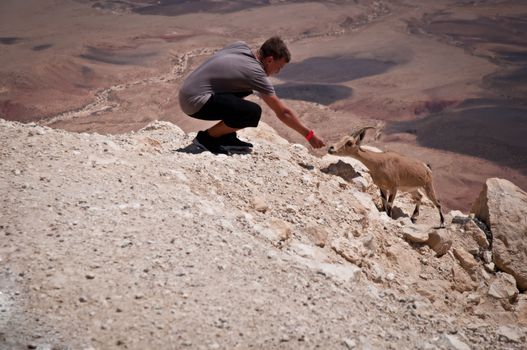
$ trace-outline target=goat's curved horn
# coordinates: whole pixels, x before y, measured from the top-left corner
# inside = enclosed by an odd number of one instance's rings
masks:
[[[356,139],[357,137],[361,142],[363,138],[364,138],[366,130],[371,129],[375,129],[375,127],[370,126],[364,127],[358,130],[353,132],[350,136],[351,136]]]

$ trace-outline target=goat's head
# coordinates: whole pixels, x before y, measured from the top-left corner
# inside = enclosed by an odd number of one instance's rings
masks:
[[[351,135],[343,137],[340,141],[330,146],[327,153],[338,155],[352,155],[357,153],[360,148],[362,140],[364,139],[365,134],[367,129],[374,129],[374,127],[364,127],[352,133]]]

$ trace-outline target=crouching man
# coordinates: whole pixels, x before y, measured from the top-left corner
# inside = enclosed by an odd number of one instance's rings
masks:
[[[290,53],[284,42],[278,37],[272,37],[264,42],[260,49],[255,53],[243,42],[237,42],[228,46],[217,52],[189,75],[185,80],[179,92],[179,99],[182,110],[191,117],[203,120],[220,121],[207,130],[199,131],[193,142],[202,148],[215,154],[227,154],[232,150],[247,149],[253,147],[251,143],[240,140],[237,136],[236,131],[248,127],[256,127],[261,117],[262,110],[259,105],[244,98],[256,91],[282,122],[305,137],[313,148],[320,148],[326,145],[313,131],[303,125],[298,116],[279,99],[268,77],[278,73],[290,60]]]

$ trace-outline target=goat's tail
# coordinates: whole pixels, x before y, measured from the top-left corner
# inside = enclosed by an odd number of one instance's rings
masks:
[[[432,168],[430,164],[428,163],[426,163],[426,165],[431,171],[432,169]]]

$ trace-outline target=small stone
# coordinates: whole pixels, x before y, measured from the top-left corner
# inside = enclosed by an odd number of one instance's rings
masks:
[[[253,253],[253,247],[250,245],[246,244],[241,247],[241,249],[243,253],[243,255],[247,256],[251,256]]]
[[[327,238],[329,234],[327,230],[324,227],[320,226],[310,226],[306,228],[306,232],[311,241],[317,246],[320,247],[324,247],[326,244]]]
[[[301,162],[297,163],[302,167],[308,170],[313,170],[315,169],[314,165]]]
[[[270,208],[263,198],[259,197],[254,197],[253,200],[253,207],[256,211],[264,213]]]
[[[465,270],[470,271],[475,267],[478,265],[478,264],[473,255],[469,253],[462,248],[458,247],[453,249],[454,256],[455,256],[459,263]]]
[[[452,240],[446,230],[435,230],[429,233],[429,238],[427,243],[436,253],[439,258],[448,252],[452,245]]]
[[[474,304],[479,304],[481,300],[481,296],[479,294],[475,293],[471,293],[467,295],[467,302]]]
[[[360,242],[361,242],[363,247],[369,251],[374,252],[375,252],[376,248],[377,248],[376,241],[373,235],[371,234],[369,234],[361,238]]]
[[[502,326],[498,328],[497,333],[500,336],[505,338],[509,341],[517,343],[521,341],[522,335],[520,331],[516,328],[515,328],[508,326]]]
[[[521,325],[527,326],[527,294],[523,293],[519,295],[517,305],[517,312],[516,312],[518,316],[518,324],[523,324]]]
[[[429,237],[429,233],[425,231],[417,229],[416,227],[412,226],[408,226],[403,229],[403,236],[406,241],[410,243],[415,243],[420,244],[425,243],[428,241]]]
[[[347,349],[351,350],[356,348],[357,345],[355,340],[351,339],[344,339],[343,341],[343,345],[345,345]]]
[[[353,179],[352,182],[355,186],[355,187],[364,192],[365,191],[368,189],[369,185],[368,181],[364,178],[365,177],[360,176]]]
[[[125,240],[121,243],[120,247],[123,248],[125,248],[129,246],[132,246],[133,244],[133,242],[129,240]]]
[[[340,177],[346,181],[351,182],[355,178],[361,176],[351,165],[339,159],[336,163],[331,164],[325,168],[322,168],[321,171],[327,174],[335,175]]]
[[[490,281],[492,277],[485,269],[479,269],[479,272],[478,272],[482,278],[486,281]]]
[[[474,241],[476,241],[480,248],[487,249],[491,246],[490,245],[484,232],[473,220],[470,220],[465,223],[464,228],[467,233],[473,237]]]
[[[509,302],[513,302],[517,299],[519,291],[516,286],[516,281],[513,276],[502,272],[498,272],[489,287],[488,294],[493,297],[497,299],[504,300],[508,300]]]
[[[469,274],[471,271],[467,272],[466,270],[459,266],[454,265],[451,270],[452,274],[452,288],[460,292],[467,292],[475,289],[476,285],[472,279],[471,279]]]
[[[85,275],[86,279],[87,279],[91,280],[95,278],[95,275],[90,273],[88,273]]]
[[[277,257],[277,253],[275,251],[269,250],[266,255],[268,259],[273,259]]]
[[[491,273],[495,272],[495,264],[491,262],[492,263],[484,264],[484,267],[486,271]]]
[[[341,237],[331,241],[330,244],[331,248],[338,254],[348,261],[360,267],[362,264],[363,256],[363,252],[361,251],[361,247],[357,245],[355,241],[351,241],[343,237]]]
[[[384,273],[383,269],[379,266],[379,264],[373,261],[369,263],[369,270],[365,270],[366,273],[369,279],[376,283],[381,283]]]
[[[487,250],[483,252],[482,257],[484,261],[484,262],[488,264],[492,262],[492,252]]]
[[[457,337],[453,335],[445,335],[445,338],[450,348],[457,350],[471,350],[470,346],[468,345],[462,341]]]
[[[273,231],[277,234],[279,241],[285,241],[289,239],[291,237],[292,233],[291,226],[288,222],[278,219],[272,219],[271,222],[270,226]]]
[[[461,225],[466,224],[466,222],[470,221],[470,217],[457,210],[453,210],[455,211],[451,211],[450,214],[452,217],[452,224],[457,224]]]

